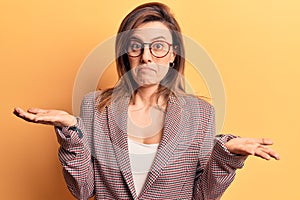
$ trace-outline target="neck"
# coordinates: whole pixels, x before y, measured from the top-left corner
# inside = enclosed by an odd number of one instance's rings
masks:
[[[154,95],[155,93],[158,89],[158,85],[151,85],[153,86],[149,86],[143,87],[145,86],[138,88],[138,89],[136,94],[134,98],[134,105],[139,106],[144,106],[149,107],[153,106],[157,104],[157,101]]]

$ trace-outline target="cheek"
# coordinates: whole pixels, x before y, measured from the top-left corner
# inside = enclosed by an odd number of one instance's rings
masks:
[[[139,65],[140,65],[139,59],[137,58],[129,58],[130,69],[131,68],[132,69],[138,66]]]
[[[158,64],[158,72],[159,76],[162,76],[162,78],[168,73],[169,67],[168,65],[164,64]]]
[[[168,67],[170,62],[171,62],[171,56],[169,53],[166,57],[157,59],[154,59],[154,62],[159,65],[166,66]]]
[[[158,80],[160,80],[161,81],[166,75],[169,69],[169,67],[165,65],[160,65],[158,68],[158,73],[157,74]]]

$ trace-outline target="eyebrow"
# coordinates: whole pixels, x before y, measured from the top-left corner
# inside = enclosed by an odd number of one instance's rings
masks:
[[[153,41],[157,40],[162,39],[166,41],[166,38],[163,36],[157,36],[159,37],[152,38],[151,41]],[[140,42],[143,42],[141,39],[136,36],[132,36],[131,35],[130,40],[136,40]]]

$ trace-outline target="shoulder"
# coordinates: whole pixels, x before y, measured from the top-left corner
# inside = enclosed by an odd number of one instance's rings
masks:
[[[84,94],[83,101],[94,101],[99,98],[101,97],[101,95],[102,91],[98,90],[97,91],[93,91],[88,93],[85,95]]]
[[[214,112],[214,108],[212,104],[205,100],[199,97],[192,95],[187,95],[185,96],[181,96],[182,99],[184,103],[183,104],[184,107],[193,110],[198,111],[211,112],[209,113]]]
[[[81,103],[80,112],[80,116],[85,119],[90,119],[95,111],[98,104],[97,102],[98,102],[101,95],[101,91],[92,91],[94,92],[90,92],[85,95],[84,96]]]
[[[184,113],[184,115],[188,120],[188,124],[193,127],[193,130],[208,130],[210,126],[214,126],[215,111],[213,105],[211,104],[207,101],[203,99],[196,96],[189,95],[185,95],[180,97],[184,103],[182,106],[182,113]]]
[[[97,104],[98,101],[99,103],[102,91],[98,90],[97,91],[93,91],[88,93],[85,95],[84,96],[82,102],[82,106],[93,106]]]

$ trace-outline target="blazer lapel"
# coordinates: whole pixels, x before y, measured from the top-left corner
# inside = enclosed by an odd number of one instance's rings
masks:
[[[161,142],[158,148],[158,150],[147,179],[142,192],[141,191],[141,195],[146,191],[150,189],[152,185],[159,176],[161,174],[162,170],[167,164],[170,158],[173,154],[176,147],[177,147],[182,130],[185,118],[183,116],[183,108],[184,102],[183,98],[178,97],[178,99],[172,95],[168,102],[165,119],[164,123],[163,134]]]
[[[127,123],[128,109],[129,97],[121,98],[123,99],[112,103],[108,107],[108,123],[110,131],[110,136],[117,159],[118,165],[126,183],[132,195],[136,200],[137,196],[135,190],[131,169],[128,150],[127,133]]]
[[[163,135],[157,153],[146,181],[143,189],[140,194],[140,197],[145,191],[149,190],[155,181],[159,176],[173,154],[176,147],[177,147],[182,130],[185,119],[183,113],[183,108],[184,102],[183,98],[171,96],[168,102],[164,124],[163,131]],[[115,102],[108,106],[108,121],[110,132],[110,136],[116,156],[117,160],[120,170],[131,193],[134,199],[138,198],[135,189],[131,169],[129,157],[127,137],[127,125],[128,109],[129,97],[125,97],[121,100]]]

